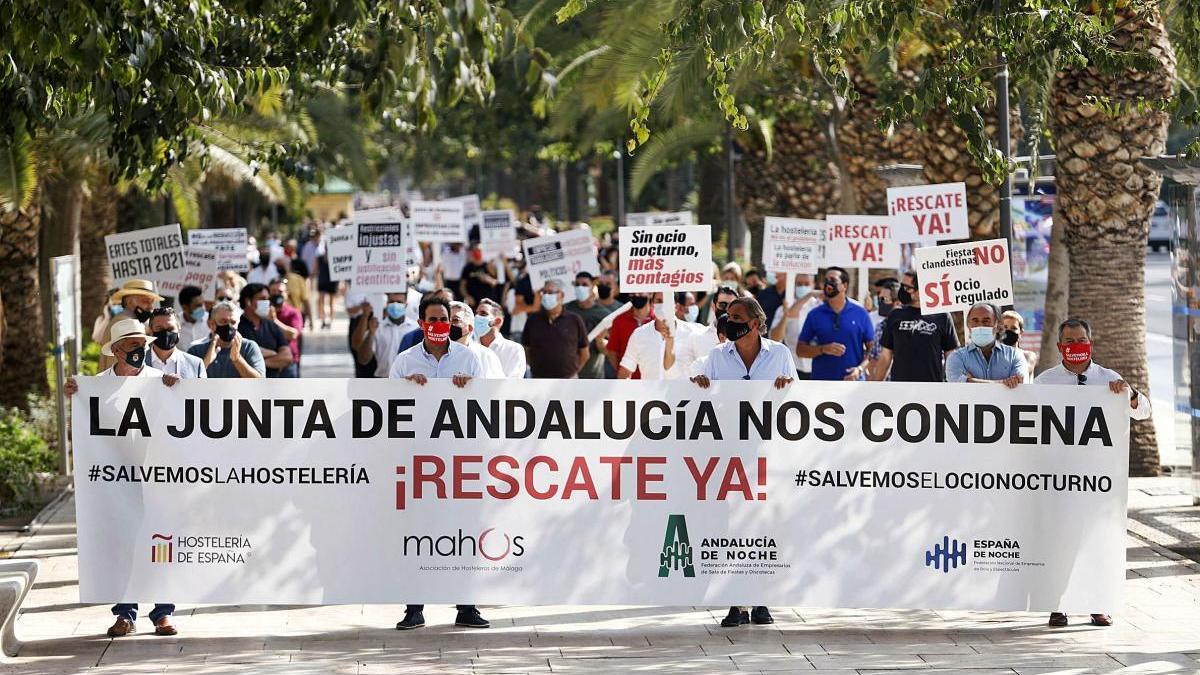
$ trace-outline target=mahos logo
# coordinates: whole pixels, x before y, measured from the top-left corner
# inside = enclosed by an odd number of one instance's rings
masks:
[[[481,557],[494,563],[510,556],[519,557],[524,554],[524,537],[520,535],[512,536],[498,531],[494,528],[486,528],[477,536],[468,535],[460,528],[456,534],[432,535],[406,535],[403,539],[403,555],[449,557]]]

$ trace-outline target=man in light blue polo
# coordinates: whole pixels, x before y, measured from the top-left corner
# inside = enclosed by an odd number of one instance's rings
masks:
[[[753,297],[741,297],[730,302],[724,326],[725,342],[712,349],[707,358],[703,373],[690,379],[705,390],[713,380],[762,380],[773,381],[776,388],[783,389],[793,382],[796,372],[790,349],[781,343],[766,339],[768,324],[766,315],[759,303]],[[755,606],[751,613],[742,607],[732,606],[726,618],[720,623],[724,627],[735,627],[752,622],[760,625],[773,624],[773,618],[766,606]]]
[[[485,369],[479,357],[469,348],[451,339],[450,303],[440,295],[432,294],[421,301],[418,314],[420,328],[424,337],[422,341],[394,358],[389,373],[389,379],[405,379],[423,386],[432,378],[449,378],[456,387],[463,388],[471,379],[484,377]],[[455,623],[458,627],[487,628],[490,624],[480,614],[475,605],[457,605],[458,614]],[[423,605],[409,604],[406,608],[405,617],[395,626],[399,630],[409,630],[424,627]]]
[[[981,302],[972,306],[967,315],[968,345],[950,354],[946,362],[946,376],[948,382],[1001,383],[1013,389],[1024,381],[1027,367],[1024,357],[1018,349],[997,341],[997,331],[1001,328],[1000,313],[997,307],[991,303]]]

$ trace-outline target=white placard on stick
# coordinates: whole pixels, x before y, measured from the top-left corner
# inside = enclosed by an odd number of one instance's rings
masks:
[[[845,268],[898,268],[901,263],[901,249],[899,243],[893,238],[890,216],[848,215],[827,215],[825,222],[825,237],[823,266],[837,266]]]
[[[481,218],[482,208],[478,194],[470,194],[451,198],[451,201],[456,201],[463,204],[463,224],[469,235],[471,228],[481,224]]]
[[[159,285],[159,292],[164,295],[178,297],[179,292],[185,287],[191,286],[199,288],[203,291],[203,298],[210,301],[214,299],[214,282],[218,271],[217,266],[219,252],[214,249],[187,245],[183,250],[185,273],[177,282],[165,282]]]
[[[586,271],[595,277],[600,274],[594,241],[590,229],[573,229],[558,234],[523,240],[522,245],[533,291],[540,290],[547,280],[557,279],[565,289],[569,289],[578,273]]]
[[[492,258],[510,253],[516,247],[518,242],[513,211],[507,209],[486,211],[482,212],[480,228],[480,245],[485,258]]]
[[[409,253],[404,235],[403,219],[360,220],[356,219],[356,246],[351,284],[355,290],[366,293],[406,292]]]
[[[105,236],[105,246],[114,286],[120,286],[131,279],[146,279],[154,282],[157,286],[178,284],[185,274],[182,235],[178,224],[163,226],[109,235]]]
[[[920,248],[916,249],[914,258],[918,281],[922,314],[936,314],[965,311],[978,302],[990,302],[998,306],[1011,305],[1013,301],[1012,278],[1006,239],[995,239]]]
[[[795,274],[813,274],[817,272],[820,253],[820,248],[825,222],[820,220],[767,216],[764,220],[763,263],[764,269],[775,272],[785,272]]]
[[[326,254],[331,281],[349,281],[353,278],[355,259],[357,248],[357,223],[351,223],[344,226],[332,228],[325,233]]]
[[[193,229],[188,232],[188,245],[218,250],[217,266],[219,271],[230,270],[245,274],[249,267],[247,257],[247,230],[243,228],[217,228],[215,229]]]
[[[692,212],[687,211],[679,212],[643,212],[626,214],[626,226],[651,226],[674,225],[693,225],[695,221]]]
[[[462,243],[468,239],[464,222],[464,205],[462,201],[446,200],[444,201],[413,201],[410,205],[410,211],[413,224],[413,234],[418,242],[439,242]]]
[[[619,248],[619,283],[622,292],[659,292],[712,291],[711,227],[707,225],[667,226],[644,225],[620,227]]]
[[[887,199],[896,241],[901,243],[914,242],[924,242],[931,243],[944,240],[966,239],[970,237],[965,182],[887,188]]]

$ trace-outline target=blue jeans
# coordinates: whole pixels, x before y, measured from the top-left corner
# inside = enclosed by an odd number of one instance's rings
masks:
[[[138,608],[138,603],[123,603],[112,606],[112,615],[124,618],[131,622],[136,621]],[[156,603],[153,610],[149,613],[149,618],[152,622],[156,622],[161,618],[172,615],[175,609],[175,605],[167,603]]]

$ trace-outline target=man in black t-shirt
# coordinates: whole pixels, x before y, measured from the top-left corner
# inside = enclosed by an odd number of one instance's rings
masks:
[[[957,336],[948,314],[922,315],[920,307],[917,276],[913,271],[903,276],[898,295],[901,306],[892,310],[884,322],[881,341],[882,349],[871,374],[872,380],[884,380],[890,370],[892,382],[945,382],[944,359],[959,346]]]

